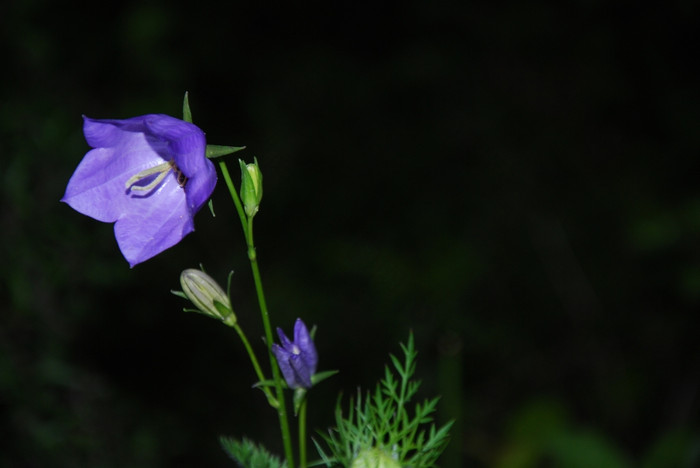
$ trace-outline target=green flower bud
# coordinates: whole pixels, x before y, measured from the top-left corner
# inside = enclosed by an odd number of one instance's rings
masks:
[[[236,323],[236,317],[234,313],[228,296],[216,282],[215,280],[201,270],[193,269],[186,269],[181,273],[180,278],[181,285],[184,293],[191,302],[202,313],[211,317],[224,321],[227,325],[231,326]]]
[[[262,174],[259,168],[256,157],[253,164],[246,164],[244,161],[239,159],[239,163],[241,168],[241,188],[240,193],[245,212],[248,217],[253,217],[257,212],[263,195],[262,178]]]
[[[378,448],[362,450],[353,461],[350,468],[402,468],[398,461],[393,458],[385,452]]]

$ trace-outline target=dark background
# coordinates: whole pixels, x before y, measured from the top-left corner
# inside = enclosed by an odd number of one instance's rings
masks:
[[[160,1],[69,4],[44,0],[9,0],[0,12],[0,149],[2,260],[0,331],[0,467],[233,467],[217,444],[219,434],[253,437],[279,452],[276,418],[258,391],[250,389],[254,376],[235,333],[202,316],[180,312],[185,302],[171,295],[181,270],[202,263],[218,280],[234,269],[233,300],[239,319],[258,348],[261,331],[241,232],[223,183],[214,191],[215,219],[205,209],[196,217],[197,231],[168,251],[130,270],[118,251],[111,226],[84,217],[59,202],[68,179],[86,151],[80,117],[123,118],[152,112],[180,116],[183,93],[188,90],[194,118],[212,144],[247,145],[243,158],[258,157],[265,177],[265,197],[255,224],[258,252],[274,324],[290,331],[296,316],[316,326],[321,369],[341,369],[341,374],[312,390],[310,426],[328,428],[337,393],[373,386],[388,358],[413,329],[419,351],[418,371],[425,396],[443,395],[438,421],[458,418],[442,467],[691,467],[700,464],[699,413],[700,363],[700,249],[698,4],[687,0],[646,7],[637,2],[408,2],[275,4],[202,1],[178,4]]]

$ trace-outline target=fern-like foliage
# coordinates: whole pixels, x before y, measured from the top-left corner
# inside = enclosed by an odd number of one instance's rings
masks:
[[[438,428],[432,423],[433,417],[439,398],[430,399],[414,405],[410,404],[419,389],[420,382],[411,380],[415,372],[416,358],[413,336],[410,335],[407,345],[400,344],[405,356],[403,362],[391,354],[392,367],[386,365],[384,378],[377,385],[373,393],[368,393],[363,397],[359,391],[355,400],[350,400],[347,417],[343,415],[340,399],[336,407],[336,426],[326,434],[321,434],[327,445],[328,454],[318,442],[314,441],[324,464],[328,467],[339,467],[354,468],[366,465],[368,454],[384,454],[380,456],[371,455],[379,467],[399,466],[405,468],[432,468],[448,442],[452,421]]]
[[[220,442],[223,448],[232,459],[237,463],[240,468],[286,468],[287,464],[266,450],[263,446],[259,445],[248,439],[244,438],[240,441],[229,437],[220,437]]]

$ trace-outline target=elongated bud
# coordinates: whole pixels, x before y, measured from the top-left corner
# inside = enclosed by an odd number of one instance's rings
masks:
[[[257,212],[263,195],[262,174],[259,168],[256,157],[253,164],[246,164],[244,161],[239,159],[239,163],[241,168],[241,188],[240,193],[245,212],[248,217],[253,217]]]
[[[350,468],[401,468],[401,465],[389,455],[383,451],[377,448],[373,448],[371,449],[366,449],[361,451],[353,461]]]
[[[180,278],[181,285],[184,293],[194,306],[202,313],[209,316],[223,321],[230,326],[236,324],[236,317],[234,313],[228,296],[216,282],[215,280],[201,270],[193,269],[186,269],[181,273]]]

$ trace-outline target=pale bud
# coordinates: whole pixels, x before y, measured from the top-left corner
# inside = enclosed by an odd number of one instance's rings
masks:
[[[202,313],[209,316],[223,321],[228,325],[234,325],[236,321],[236,317],[233,312],[229,297],[217,283],[215,280],[201,270],[193,269],[186,269],[181,273],[180,278],[181,285],[184,293],[196,308]]]
[[[356,456],[349,468],[402,468],[398,461],[394,459],[380,448],[364,449]]]

